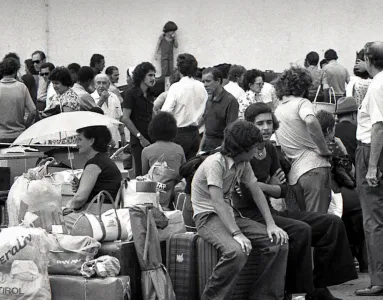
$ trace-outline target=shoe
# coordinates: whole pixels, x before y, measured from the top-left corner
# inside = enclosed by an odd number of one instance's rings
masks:
[[[343,300],[340,298],[334,297],[328,289],[327,287],[323,288],[316,288],[314,293],[309,295],[306,295],[306,300]]]
[[[360,296],[378,296],[383,295],[383,286],[378,286],[374,285],[376,286],[371,286],[364,289],[359,289],[355,291],[355,295]]]

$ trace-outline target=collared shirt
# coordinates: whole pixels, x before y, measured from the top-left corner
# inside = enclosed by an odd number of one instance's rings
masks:
[[[26,86],[13,78],[2,78],[0,82],[0,138],[9,139],[17,138],[25,129],[24,118],[26,108],[30,113],[36,109]]]
[[[357,140],[367,144],[371,143],[371,139],[372,127],[375,123],[379,122],[383,122],[383,71],[375,76],[372,81],[369,87],[365,97],[362,103],[359,107],[358,114],[358,123],[356,136]]]
[[[178,127],[198,126],[201,124],[203,115],[205,110],[205,107],[208,96],[203,84],[193,78],[185,76],[178,82],[171,85],[164,103],[161,110],[172,113],[176,120]]]
[[[326,73],[327,77],[328,85],[333,88],[336,95],[343,95],[345,92],[346,82],[347,84],[350,80],[350,76],[346,68],[345,68],[341,65],[335,60],[331,60],[323,69]]]
[[[71,89],[73,88],[69,88],[67,91],[60,95],[55,95],[52,99],[50,103],[50,106],[46,109],[50,109],[58,105],[60,105],[61,111],[65,107],[72,109],[74,111],[79,111],[80,109],[80,103],[79,96]]]
[[[114,93],[110,93],[110,94],[107,101],[105,101],[101,107],[105,115],[116,120],[120,121],[120,120],[122,116],[122,110],[120,102],[118,98]],[[113,124],[112,126],[108,127],[111,132],[112,136],[112,138],[115,142],[115,146],[118,147],[118,143],[121,139],[121,137],[118,130],[119,126],[118,124]],[[100,96],[96,89],[95,93],[94,91],[91,95],[96,103],[98,103]]]
[[[292,166],[288,176],[289,184],[294,185],[298,180],[300,176],[313,169],[321,167],[330,167],[330,164],[328,160],[318,154],[319,150],[317,146],[311,138],[306,126],[305,120],[308,115],[315,115],[313,105],[308,99],[291,96],[287,97],[285,96],[275,112],[275,114],[280,123],[280,127],[276,132],[276,138],[288,158],[292,159]]]
[[[77,83],[75,83],[72,88],[75,93],[79,96],[80,103],[80,110],[84,111],[88,111],[92,109],[93,107],[97,107],[97,105],[92,97],[84,88],[84,87]]]
[[[57,95],[56,91],[54,90],[52,82],[49,82],[47,90],[46,105],[46,107],[49,107],[51,103],[51,102]]]
[[[324,70],[320,70],[317,66],[310,65],[307,69],[310,73],[312,78],[312,84],[309,90],[310,95],[315,95],[317,92],[319,85],[323,89],[328,89],[329,87],[327,80],[327,75],[325,71]]]
[[[38,101],[46,103],[47,92],[48,82],[46,82],[42,76],[38,76],[38,84],[37,97],[37,101]]]
[[[241,88],[237,82],[229,81],[229,83],[224,86],[224,89],[231,94],[238,100],[241,96],[245,96],[245,91]]]
[[[224,197],[227,201],[228,208],[231,210],[231,193],[233,192],[235,184],[240,182],[248,186],[254,184],[257,180],[252,170],[249,162],[242,162],[236,164],[232,158],[225,156],[218,152],[206,158],[198,168],[193,178],[192,187],[191,199],[194,211],[194,216],[200,213],[207,212],[215,212],[212,202],[212,199],[209,190],[209,186],[215,186],[222,189]]]
[[[137,129],[145,138],[149,140],[148,127],[153,115],[153,106],[154,98],[149,89],[147,92],[147,97],[145,97],[142,90],[139,86],[135,86],[126,93],[122,105],[122,109],[131,109],[131,114],[130,118]]]
[[[235,97],[224,89],[222,89],[221,93],[217,96],[207,101],[206,108],[204,115],[205,127],[205,132],[208,137],[212,137],[216,138],[223,139],[223,135],[224,130],[231,122],[235,121],[238,117],[239,104]]]

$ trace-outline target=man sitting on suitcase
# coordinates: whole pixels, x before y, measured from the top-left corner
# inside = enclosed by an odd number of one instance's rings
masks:
[[[243,120],[239,120],[229,125],[225,130],[223,146],[221,151],[210,156],[200,165],[193,178],[191,198],[194,211],[194,217],[199,235],[219,250],[222,255],[206,285],[201,300],[215,299],[220,300],[230,299],[241,270],[245,266],[249,254],[254,246],[260,251],[262,258],[258,278],[254,278],[254,283],[250,292],[250,299],[283,299],[288,249],[288,237],[285,231],[275,225],[265,198],[258,185],[249,163],[255,153],[255,145],[262,141],[262,136],[259,130],[251,123]],[[237,182],[241,182],[248,186],[266,221],[266,226],[241,216],[233,209],[230,196]]]

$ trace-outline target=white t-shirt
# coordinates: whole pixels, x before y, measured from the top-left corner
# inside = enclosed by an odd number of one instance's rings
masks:
[[[359,107],[358,114],[358,120],[357,131],[356,136],[357,140],[367,144],[371,143],[371,137],[372,127],[375,123],[379,122],[383,122],[383,71],[375,76],[369,86],[368,90],[364,99]]]

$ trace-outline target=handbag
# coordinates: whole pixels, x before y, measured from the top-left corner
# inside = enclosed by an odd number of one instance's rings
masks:
[[[345,156],[333,156],[332,159],[332,171],[334,175],[334,179],[335,179],[339,186],[348,188],[353,189],[356,187],[356,180],[352,173],[352,164],[349,157],[347,155]]]
[[[334,112],[335,114],[336,106],[336,98],[334,89],[331,87],[330,86],[329,93],[329,103],[323,102],[317,102],[317,98],[319,94],[321,87],[321,85],[320,85],[317,90],[315,98],[313,102],[314,110],[315,115],[318,111],[323,110],[327,111],[333,114]],[[333,98],[333,102],[332,104],[332,100]]]
[[[88,208],[82,212],[69,214],[66,218],[76,219],[69,233],[74,236],[90,236],[94,238],[98,241],[107,241],[126,240],[132,238],[132,233],[130,224],[129,209],[118,209],[115,202],[110,194],[106,191],[101,191],[98,195],[93,198],[89,204]],[[109,210],[102,214],[101,209],[106,196],[109,199],[113,205],[113,209]],[[97,214],[88,213],[89,207],[96,202],[97,205]],[[120,222],[122,218],[124,222]]]

